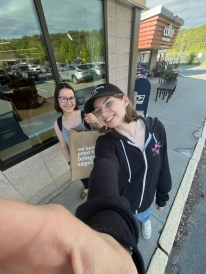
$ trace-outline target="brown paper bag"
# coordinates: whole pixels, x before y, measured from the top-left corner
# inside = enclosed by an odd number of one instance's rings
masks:
[[[73,181],[89,177],[92,169],[93,167],[93,160],[95,155],[95,151],[96,139],[100,136],[99,132],[94,130],[90,131],[84,131],[80,132],[70,129],[70,166],[72,181]]]

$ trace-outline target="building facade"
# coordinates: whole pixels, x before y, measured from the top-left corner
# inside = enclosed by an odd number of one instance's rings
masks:
[[[139,56],[139,61],[144,63],[147,62],[151,73],[156,67],[156,62],[159,51],[165,52],[165,50],[172,48],[178,34],[179,30],[184,23],[184,20],[160,4],[159,6],[144,12],[141,15],[140,33],[139,38],[138,44]]]

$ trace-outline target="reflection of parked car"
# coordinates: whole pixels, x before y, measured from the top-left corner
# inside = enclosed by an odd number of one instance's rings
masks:
[[[99,63],[93,63],[91,64],[87,64],[93,72],[94,73],[100,77],[104,78],[105,76],[105,64]]]
[[[31,64],[33,65],[28,65],[29,69],[35,71],[39,72],[40,74],[41,70],[41,69],[39,65],[35,65]]]
[[[39,80],[39,76],[38,72],[30,70],[28,66],[29,65],[12,65],[9,73],[12,75],[13,75],[21,79],[30,79],[28,80],[34,79],[38,81]]]
[[[51,68],[49,66],[45,65],[41,65],[40,69],[41,71],[41,73],[46,73],[51,71]]]
[[[64,63],[60,63],[56,62],[57,68],[60,69],[65,67],[67,65]]]
[[[8,78],[7,73],[4,69],[0,68],[0,85],[4,86],[8,84],[10,81],[9,76]]]
[[[81,81],[88,80],[92,79],[92,72],[88,65],[82,64],[70,64],[72,65],[68,65],[62,68],[58,68],[59,75],[60,79],[60,81],[65,80],[74,81],[72,82],[76,84]]]

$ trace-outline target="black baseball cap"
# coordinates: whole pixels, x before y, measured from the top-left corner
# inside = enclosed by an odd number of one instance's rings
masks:
[[[84,107],[84,111],[85,113],[89,113],[93,111],[94,109],[94,108],[93,104],[96,98],[101,97],[107,96],[111,96],[115,94],[124,94],[118,87],[112,84],[108,83],[104,83],[95,87],[92,92],[92,97],[87,100]]]

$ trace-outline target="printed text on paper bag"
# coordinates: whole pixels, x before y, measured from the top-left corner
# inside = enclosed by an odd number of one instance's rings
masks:
[[[93,164],[94,155],[95,151],[94,150],[95,146],[91,146],[89,147],[85,147],[77,148],[78,160],[78,166],[82,166],[86,167]]]

